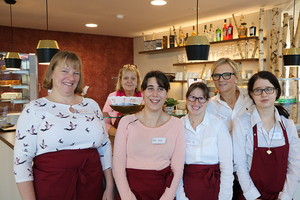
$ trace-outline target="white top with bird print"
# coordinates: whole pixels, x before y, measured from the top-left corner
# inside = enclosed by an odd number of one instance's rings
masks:
[[[34,157],[45,153],[63,150],[97,148],[100,155],[103,170],[111,168],[111,162],[112,156],[111,145],[99,105],[94,100],[87,98],[83,98],[82,102],[71,107],[75,109],[75,114],[69,111],[70,105],[63,104],[52,102],[43,97],[37,100],[33,100],[25,107],[20,116],[17,123],[15,147],[14,148],[14,171],[16,182],[33,181],[32,160]]]

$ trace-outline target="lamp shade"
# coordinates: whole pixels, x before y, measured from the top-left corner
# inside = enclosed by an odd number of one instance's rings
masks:
[[[39,64],[44,65],[42,64],[46,65],[50,63],[50,61],[54,55],[60,51],[58,44],[55,40],[40,40],[38,44],[36,49],[37,53],[37,57],[38,57]]]
[[[187,55],[188,60],[207,60],[208,58],[210,46],[210,44],[208,41],[206,36],[190,36],[188,39],[185,47]]]
[[[294,48],[286,49],[286,50],[283,56],[284,66],[292,66],[297,67],[295,66],[300,66],[300,49],[298,48],[292,47]]]
[[[21,65],[21,58],[19,54],[20,53],[12,52],[8,52],[6,55],[5,59],[4,57],[6,68],[9,69],[20,69]]]

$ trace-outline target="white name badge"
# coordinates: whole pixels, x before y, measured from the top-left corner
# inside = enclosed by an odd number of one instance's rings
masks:
[[[92,114],[92,111],[88,110],[79,110],[78,112],[81,114]]]
[[[219,113],[217,113],[217,117],[219,118],[225,122],[226,122],[228,117],[226,117],[226,116]]]
[[[165,144],[166,142],[166,138],[162,137],[164,138],[152,138],[152,144]]]
[[[199,146],[200,141],[196,139],[192,139],[188,138],[187,140],[186,138],[186,144],[192,146]]]
[[[282,135],[281,132],[274,132],[274,134],[273,139],[276,140],[281,140],[282,139]],[[273,134],[269,134],[269,139],[271,139]]]

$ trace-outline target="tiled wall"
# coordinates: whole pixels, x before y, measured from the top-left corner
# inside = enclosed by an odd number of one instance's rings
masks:
[[[106,100],[107,96],[112,89],[111,82],[111,77],[116,77],[120,68],[125,64],[133,64],[133,38],[106,36],[65,32],[49,31],[49,39],[55,40],[57,41],[61,51],[66,50],[72,51],[79,55],[83,63],[83,73],[85,84],[86,85],[90,86],[87,95],[98,102],[101,108],[102,108]],[[42,39],[47,39],[47,35],[46,31],[40,30],[20,28],[13,28],[13,42],[14,52],[27,53],[34,53],[39,40]],[[12,51],[11,28],[4,26],[0,26],[0,52]],[[38,81],[41,85],[46,67],[41,65],[38,68]],[[39,93],[39,97],[47,96],[47,91],[43,87]]]

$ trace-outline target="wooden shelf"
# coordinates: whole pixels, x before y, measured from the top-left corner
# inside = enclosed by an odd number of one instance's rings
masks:
[[[179,51],[185,50],[185,46],[178,46],[180,47],[176,47],[164,49],[153,50],[147,51],[142,51],[138,53],[140,54],[152,54],[168,52]],[[249,40],[256,40],[260,39],[256,36],[252,36],[252,37],[241,38],[237,38],[229,40],[219,41],[210,42],[210,45],[221,44],[231,43],[240,41]],[[264,39],[265,40],[266,40],[265,36]]]
[[[212,64],[217,61],[199,61],[201,62],[196,62],[180,63],[174,63],[173,66],[183,66],[192,65],[207,64]],[[247,59],[234,59],[232,60],[238,63],[241,62],[258,61],[260,60],[258,58],[251,58]],[[266,61],[266,59],[263,60]]]

